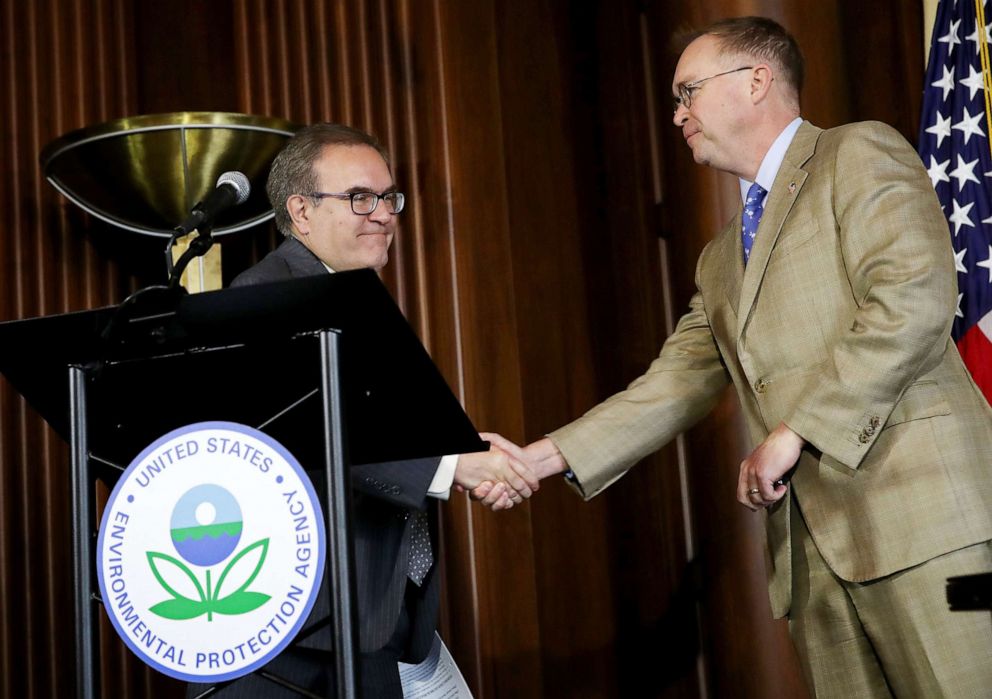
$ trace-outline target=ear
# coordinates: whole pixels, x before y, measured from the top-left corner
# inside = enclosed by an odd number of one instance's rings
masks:
[[[293,194],[287,198],[285,205],[288,213],[297,231],[303,236],[309,235],[310,231],[309,218],[310,204],[310,200],[303,196],[298,194]]]
[[[753,104],[757,104],[766,98],[770,90],[775,77],[769,64],[762,63],[754,67],[750,84],[750,95]]]

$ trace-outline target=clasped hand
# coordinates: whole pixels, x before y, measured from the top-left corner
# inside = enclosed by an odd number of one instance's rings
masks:
[[[488,452],[479,452],[460,455],[455,469],[454,486],[458,491],[468,491],[473,498],[495,511],[508,509],[528,498],[539,488],[538,480],[527,466],[518,462],[511,466],[511,459],[506,452],[495,446],[491,446]]]
[[[461,482],[456,474],[456,487],[469,492],[471,497],[494,510],[507,509],[521,502],[538,489],[540,479],[566,470],[566,463],[559,450],[550,439],[544,438],[522,447],[496,433],[481,433],[480,437],[492,444],[490,455],[495,451],[500,457],[496,465],[499,472],[504,473],[503,469],[510,469],[507,477],[481,477]]]

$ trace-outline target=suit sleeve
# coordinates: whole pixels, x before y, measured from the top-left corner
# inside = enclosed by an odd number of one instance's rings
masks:
[[[936,365],[945,348],[956,305],[956,278],[946,222],[919,156],[897,132],[882,124],[857,124],[842,133],[832,176],[835,225],[850,286],[858,305],[851,326],[833,347],[824,372],[810,381],[798,405],[785,420],[787,425],[819,450],[856,470],[903,392],[916,377]]]
[[[618,479],[638,461],[693,425],[712,409],[730,379],[710,329],[703,306],[702,295],[697,292],[692,298],[689,311],[681,318],[675,331],[665,343],[658,358],[653,361],[646,373],[634,381],[624,390],[595,407],[577,420],[548,435],[561,452],[575,475],[575,484],[586,499],[593,497]]]
[[[442,457],[426,458],[351,466],[352,485],[355,490],[406,509],[426,509],[429,501],[427,493]]]

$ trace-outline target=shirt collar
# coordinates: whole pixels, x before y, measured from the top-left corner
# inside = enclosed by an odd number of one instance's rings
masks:
[[[770,191],[788,149],[799,127],[803,121],[801,117],[797,117],[785,127],[773,143],[762,160],[755,180],[766,192]],[[742,202],[746,200],[747,193],[753,182],[741,178],[739,182]]]

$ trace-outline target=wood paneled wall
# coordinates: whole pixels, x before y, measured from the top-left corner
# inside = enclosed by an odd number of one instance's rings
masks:
[[[1,3],[0,8],[0,96],[0,228],[0,319],[14,319],[100,306],[122,298],[132,282],[101,249],[102,238],[81,213],[65,203],[42,178],[39,151],[49,141],[71,129],[135,112],[134,47],[129,33],[131,2],[122,0],[64,2],[57,0]],[[4,382],[0,388],[0,673],[0,695],[7,697],[65,697],[73,691],[72,602],[69,584],[69,496],[67,477],[68,448]]]
[[[695,257],[737,205],[735,182],[695,165],[669,122],[672,31],[732,14],[764,13],[786,23],[801,41],[809,62],[804,112],[822,127],[867,117],[889,121],[911,138],[916,133],[922,72],[920,10],[915,1],[684,0],[474,0],[160,0],[0,0],[0,164],[0,321],[101,306],[159,278],[159,244],[118,233],[78,212],[43,181],[37,157],[43,145],[70,129],[128,115],[186,110],[238,111],[299,121],[341,120],[377,133],[390,149],[396,177],[410,199],[384,279],[478,427],[529,441],[573,418],[638,375],[652,359],[690,296]],[[445,580],[442,631],[477,697],[802,697],[804,692],[782,622],[771,622],[764,590],[761,521],[734,503],[737,464],[748,448],[732,397],[701,425],[642,464],[598,499],[584,504],[560,481],[546,482],[532,503],[497,516],[454,496],[443,510]],[[5,383],[0,383],[0,697],[69,696],[73,666],[68,533],[67,449]],[[182,696],[181,685],[141,668],[105,628],[102,667],[106,696]],[[265,228],[224,241],[225,277],[240,271],[276,243],[276,234]]]

